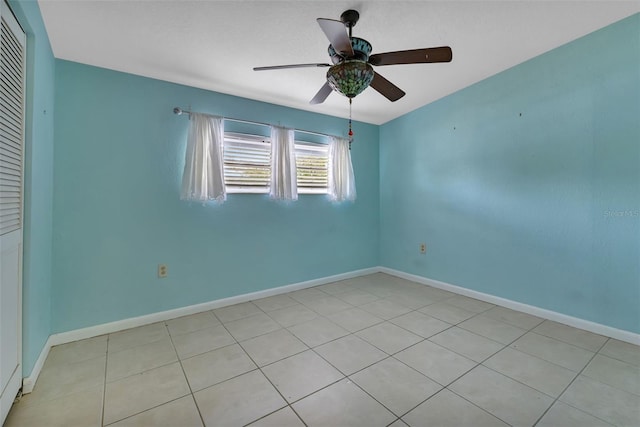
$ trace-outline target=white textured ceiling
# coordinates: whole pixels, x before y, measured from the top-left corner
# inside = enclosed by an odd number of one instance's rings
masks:
[[[55,57],[59,58],[291,107],[342,117],[348,117],[348,99],[334,92],[321,106],[308,103],[325,81],[326,68],[312,68],[254,72],[251,67],[297,63],[330,62],[326,50],[329,43],[316,22],[317,17],[337,19],[344,10],[354,8],[360,12],[360,20],[354,29],[354,35],[368,40],[373,46],[373,53],[447,45],[453,49],[452,63],[382,66],[375,70],[408,93],[394,104],[370,88],[354,99],[353,116],[355,120],[381,124],[515,65],[640,11],[640,1],[303,1],[224,1],[38,0]],[[190,100],[176,99],[176,104],[184,104]]]

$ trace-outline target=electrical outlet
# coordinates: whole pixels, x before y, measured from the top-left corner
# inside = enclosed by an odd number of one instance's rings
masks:
[[[168,274],[168,270],[167,265],[163,264],[159,264],[158,267],[158,277],[161,278],[166,278]]]
[[[422,254],[426,254],[426,245],[425,243],[421,243],[420,246],[420,253]]]

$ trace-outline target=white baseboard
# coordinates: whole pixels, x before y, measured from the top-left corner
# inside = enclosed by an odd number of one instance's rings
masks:
[[[379,272],[379,267],[373,267],[287,285],[221,299],[193,305],[121,320],[51,335],[46,342],[30,375],[23,379],[23,394],[31,393],[51,348],[55,346],[119,331],[202,312],[218,308],[290,292]]]
[[[30,376],[23,378],[22,389],[22,393],[25,394],[31,393],[35,385],[37,379],[43,367],[50,350],[53,345],[51,336],[49,336],[43,347],[43,348],[32,370]]]
[[[411,274],[385,267],[379,267],[379,271],[388,274],[405,279],[437,288],[466,296],[539,317],[609,337],[636,345],[640,345],[640,334],[615,328],[579,318],[574,317],[553,311],[499,297],[473,290],[416,275]]]

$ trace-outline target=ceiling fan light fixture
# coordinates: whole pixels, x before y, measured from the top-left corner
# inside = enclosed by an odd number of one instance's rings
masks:
[[[319,104],[325,101],[331,92],[335,91],[349,98],[351,106],[351,100],[370,86],[376,91],[393,103],[406,95],[404,91],[373,70],[372,66],[450,62],[452,58],[452,52],[450,47],[446,46],[379,53],[371,55],[372,47],[368,41],[357,37],[353,37],[352,30],[359,19],[359,14],[356,10],[350,9],[342,13],[340,21],[332,19],[320,18],[316,20],[322,30],[329,41],[328,53],[334,65],[323,63],[280,65],[281,66],[254,67],[255,71],[310,67],[330,67],[326,76],[326,82],[311,100],[310,104]]]
[[[370,84],[374,77],[374,71],[372,66],[365,61],[357,60],[346,60],[329,68],[327,75],[327,80],[332,89],[349,98],[355,97],[367,88]]]

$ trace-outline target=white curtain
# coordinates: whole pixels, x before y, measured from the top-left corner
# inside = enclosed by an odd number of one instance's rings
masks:
[[[182,183],[181,199],[191,201],[203,201],[215,200],[221,202],[226,199],[223,166],[223,149],[224,127],[222,118],[203,114],[191,113]]]
[[[348,139],[335,137],[331,137],[329,155],[329,184],[328,193],[330,198],[334,201],[340,202],[345,201],[354,201],[356,198],[356,187],[349,147],[349,143]]]
[[[270,195],[272,199],[289,201],[298,199],[297,188],[297,177],[295,153],[294,138],[294,130],[273,126],[271,128],[271,178]]]

